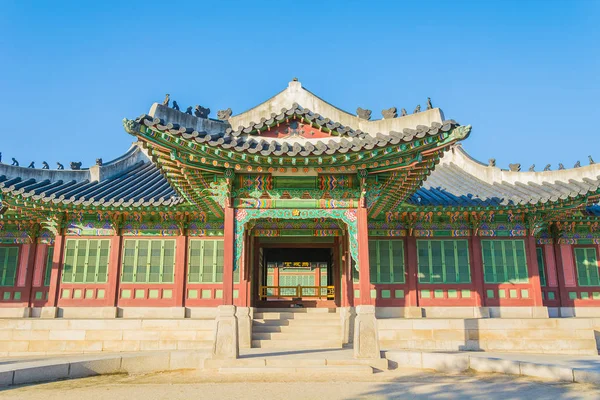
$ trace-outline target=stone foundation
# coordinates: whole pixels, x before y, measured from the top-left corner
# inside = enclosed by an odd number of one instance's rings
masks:
[[[123,352],[157,350],[210,350],[213,342],[215,319],[63,319],[46,319],[28,318],[26,319],[0,319],[0,356],[90,353],[99,352]]]
[[[498,319],[491,318],[481,319],[395,319],[378,319],[380,346],[385,349],[459,351],[519,352],[526,353],[571,354],[597,355],[598,351],[595,338],[594,329],[600,329],[600,319],[536,319],[530,318],[510,319],[506,318]]]

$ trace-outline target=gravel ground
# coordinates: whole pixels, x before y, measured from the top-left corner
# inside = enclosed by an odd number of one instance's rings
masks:
[[[166,399],[170,400],[185,399],[217,399],[221,400],[260,399],[282,399],[289,400],[312,399],[453,399],[457,398],[494,399],[600,399],[600,388],[588,385],[547,382],[501,375],[448,375],[397,370],[358,378],[333,379],[325,377],[303,376],[272,378],[261,376],[229,376],[183,371],[135,376],[115,375],[10,388],[0,392],[0,399],[88,400],[123,399],[141,399],[145,400]]]

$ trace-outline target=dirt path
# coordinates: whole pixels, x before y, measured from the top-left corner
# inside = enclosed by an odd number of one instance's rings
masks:
[[[86,400],[129,399],[157,400],[162,399],[174,400],[183,399],[255,400],[272,399],[299,400],[310,399],[395,399],[399,398],[420,399],[523,399],[578,399],[583,398],[600,399],[600,388],[579,384],[565,384],[539,381],[500,375],[449,375],[393,371],[358,379],[342,379],[338,381],[316,377],[272,380],[265,377],[225,377],[218,375],[200,375],[185,371],[174,372],[137,376],[106,376],[13,388],[0,392],[0,399]]]

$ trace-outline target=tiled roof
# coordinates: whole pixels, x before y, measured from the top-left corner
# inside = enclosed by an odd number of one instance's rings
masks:
[[[0,164],[0,189],[1,193],[51,204],[62,204],[67,205],[128,207],[167,206],[179,204],[184,201],[175,192],[153,163],[142,153],[138,146],[134,146],[131,150],[122,157],[114,161],[95,168],[104,169],[109,175],[103,179],[93,178],[91,169],[78,171],[53,171],[16,167]],[[102,176],[102,171],[98,171],[98,176]]]
[[[531,172],[521,172],[501,171],[497,168],[485,166],[474,161],[458,146],[445,155],[441,162],[423,184],[409,200],[411,204],[426,206],[484,207],[533,205],[572,199],[598,192],[600,188],[600,169],[597,165],[568,170],[535,173]],[[600,208],[590,210],[600,216]]]
[[[240,127],[236,130],[228,129],[224,132],[217,132],[197,131],[192,128],[169,122],[147,115],[142,115],[134,121],[140,124],[152,128],[202,144],[253,154],[296,157],[342,154],[392,145],[410,142],[414,140],[447,132],[460,125],[453,120],[447,120],[442,123],[432,122],[430,126],[418,125],[416,129],[404,128],[401,132],[391,131],[387,133],[381,133],[371,134],[349,128],[313,113],[309,110],[295,104],[291,109],[283,109],[280,114],[273,114],[270,120],[263,120],[246,127]],[[333,136],[327,140],[321,139],[280,139],[256,136],[252,134],[263,127],[274,125],[294,115],[301,115],[315,123],[340,132],[343,136]],[[128,120],[125,125],[128,130]]]

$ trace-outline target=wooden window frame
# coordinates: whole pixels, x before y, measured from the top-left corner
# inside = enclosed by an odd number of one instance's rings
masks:
[[[418,283],[426,285],[467,285],[472,284],[471,268],[470,244],[468,238],[460,239],[456,239],[420,239],[416,240],[416,255],[417,267]],[[431,249],[431,242],[441,242],[441,254],[440,252],[442,267],[442,282],[432,282],[433,270],[433,257]],[[447,281],[447,271],[446,264],[445,243],[449,242],[453,243],[455,266],[455,273],[458,281],[450,282]],[[421,273],[421,269],[419,253],[419,247],[420,243],[427,243],[428,251],[429,280],[427,281],[422,280]],[[457,242],[464,242],[466,245],[467,271],[467,280],[460,280],[460,270],[458,258],[458,253]]]
[[[122,266],[120,276],[121,282],[127,284],[152,285],[156,284],[161,285],[165,284],[170,285],[174,284],[175,277],[176,255],[177,241],[174,239],[162,239],[155,238],[151,239],[139,238],[128,238],[123,240],[123,245]],[[161,247],[159,271],[159,280],[155,282],[150,281],[152,250],[152,242],[160,242]],[[139,244],[142,241],[148,241],[148,248],[146,258],[146,263],[145,280],[139,281],[137,280],[138,276]],[[172,273],[169,281],[164,281],[165,255],[165,242],[173,242],[173,257]],[[125,280],[124,278],[126,250],[128,240],[134,242],[134,251],[131,280]]]
[[[485,284],[528,284],[529,280],[527,246],[524,239],[482,239],[481,242],[482,264],[484,281]],[[523,259],[525,263],[523,268],[526,275],[524,280],[516,278],[512,280],[508,278],[508,268],[506,264],[506,252],[505,243],[510,241],[514,243],[518,242],[522,243],[524,256]],[[498,276],[498,265],[496,262],[495,246],[500,244],[502,248],[502,262],[504,279],[501,281],[497,280],[491,281],[487,281],[486,266],[486,262],[484,250],[486,241],[490,243],[490,252],[492,259],[492,266],[493,276]],[[518,277],[519,267],[517,260],[517,246],[513,246],[513,264],[515,276]]]
[[[65,250],[63,260],[63,266],[61,274],[61,283],[74,284],[89,284],[93,283],[104,284],[108,282],[109,269],[111,249],[111,243],[110,239],[104,239],[100,238],[96,239],[80,239],[70,238],[65,241]],[[93,280],[87,280],[89,265],[89,255],[91,247],[90,245],[91,241],[98,241],[97,248],[98,252],[96,258],[96,262],[94,267],[95,271]],[[65,282],[65,273],[66,271],[64,267],[66,265],[67,257],[67,248],[70,242],[75,242],[73,266],[71,273],[70,271],[71,280]],[[107,250],[108,254],[106,258],[106,272],[104,280],[99,280],[98,278],[100,265],[100,254],[102,242],[107,242],[108,246]],[[86,245],[83,268],[83,279],[80,281],[76,281],[76,276],[79,269],[78,260],[79,256],[78,254],[80,243],[84,243],[85,241]]]
[[[372,249],[372,245],[376,245],[376,265],[374,270],[371,260],[369,260],[370,266],[370,276],[371,284],[406,284],[406,274],[405,249],[404,240],[400,239],[369,239],[369,253]],[[381,282],[381,243],[387,243],[389,252],[388,254],[389,258],[389,275],[390,280],[387,282]],[[394,273],[397,272],[393,262],[393,256],[394,242],[399,243],[401,247],[401,258],[402,262],[401,269],[402,270],[400,274]],[[399,275],[402,277],[401,281],[397,281],[394,279],[395,275]]]
[[[0,287],[14,287],[16,284],[17,273],[19,266],[20,249],[19,246],[0,246],[0,249],[5,249],[5,254],[3,259],[0,264]],[[11,250],[17,251],[15,258],[16,260],[13,272],[12,281],[10,285],[6,284],[7,280],[8,264],[9,257]]]

